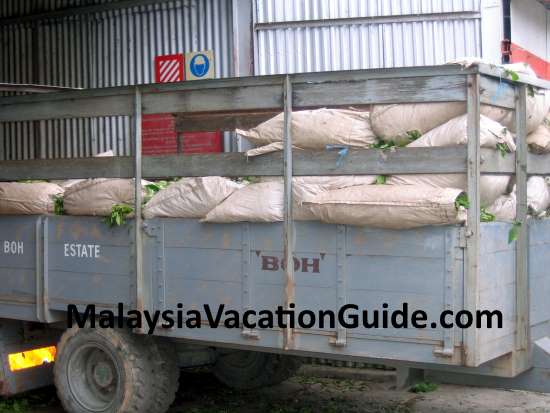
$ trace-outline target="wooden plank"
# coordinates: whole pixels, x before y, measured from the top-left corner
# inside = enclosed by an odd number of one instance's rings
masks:
[[[465,86],[466,82],[465,76],[461,75],[454,76],[424,77],[384,79],[371,79],[342,82],[330,82],[319,84],[302,83],[294,85],[295,100],[294,107],[330,106],[340,106],[364,104],[408,103],[421,102],[462,101],[466,100]]]
[[[49,100],[42,101],[37,99],[33,102],[17,103],[4,105],[0,104],[0,122],[11,121],[42,120],[69,118],[129,115],[133,114],[133,97],[130,95],[106,96],[86,98],[70,98],[48,101]],[[61,93],[43,94],[35,97],[62,95],[69,94],[74,92],[59,92]]]
[[[480,190],[479,186],[480,176],[480,92],[479,75],[468,75],[468,85],[467,89],[468,97],[467,104],[468,112],[467,116],[468,128],[467,161],[467,172],[469,205],[466,229],[466,238],[464,292],[464,309],[474,314],[478,308],[479,300],[479,248],[480,226]],[[479,363],[479,331],[475,328],[464,329],[464,364],[469,367],[477,367]]]
[[[224,131],[233,131],[237,129],[250,129],[280,113],[280,110],[266,110],[268,111],[245,112],[200,113],[194,114],[176,114],[176,130],[179,132],[192,132],[215,131],[221,130]]]
[[[286,76],[284,86],[284,150],[283,154],[284,182],[284,215],[283,238],[284,245],[285,277],[284,301],[286,310],[292,310],[291,306],[295,305],[294,251],[295,247],[294,222],[293,219],[292,206],[293,149],[292,144],[292,122],[293,100],[293,86],[290,79],[290,76]],[[289,326],[290,318],[286,317],[287,328],[284,329],[284,338],[283,349],[288,350],[294,348],[294,329]]]
[[[292,75],[295,93],[294,107],[339,106],[381,103],[465,100],[464,75],[454,66],[444,66],[437,68],[411,68],[380,71],[374,70]],[[144,114],[163,113],[249,110],[254,111],[265,109],[282,109],[282,82],[284,78],[280,76],[226,79],[178,83],[171,85],[149,85],[139,86],[142,96]],[[123,115],[133,115],[133,86],[74,91],[35,96],[17,96],[0,99],[0,121],[14,121]]]
[[[510,109],[514,109],[515,105],[515,88],[508,82],[506,82],[501,79],[496,79],[491,77],[483,76],[480,79],[480,83],[481,103]]]
[[[497,66],[493,65],[482,64],[477,65],[480,73],[484,75],[493,77],[497,79],[501,79],[506,82],[518,84],[521,83],[537,87],[546,89],[550,89],[550,81],[545,80],[532,77],[524,75],[518,73],[519,81],[513,82],[503,69]],[[475,66],[474,66],[469,69],[475,69]]]
[[[339,156],[337,151],[293,151],[293,175],[351,175],[368,174],[379,175],[425,173],[466,173],[466,147],[436,148],[401,148],[397,150],[350,150],[339,167],[337,164]],[[251,158],[247,158],[244,153],[173,155],[143,158],[143,177],[148,178],[157,178],[175,176],[207,176],[211,175],[232,176],[283,176],[283,156],[282,151]],[[111,177],[129,178],[134,176],[133,157],[112,157],[108,158],[77,158],[48,160],[0,161],[0,181],[8,181],[31,179],[57,179]],[[515,173],[515,155],[510,153],[503,158],[495,150],[481,149],[482,158],[481,173]],[[529,155],[529,162],[536,161],[528,173],[543,174],[550,174],[550,155]]]
[[[527,131],[527,85],[517,85],[516,123],[517,127],[516,183],[517,190],[516,221],[520,223],[516,247],[516,322],[515,351],[513,355],[514,365],[528,368],[530,364],[531,343],[530,336],[530,310],[528,264],[528,253],[529,249],[527,216],[528,212],[527,197],[527,145],[526,141]]]
[[[133,124],[134,140],[134,172],[135,176],[134,185],[134,209],[135,213],[134,242],[133,246],[135,271],[135,297],[136,309],[142,313],[146,308],[145,301],[145,297],[150,295],[151,291],[146,290],[147,285],[145,282],[143,265],[142,220],[142,128],[142,96],[139,88],[135,88]],[[135,330],[140,333],[146,332],[142,327]]]

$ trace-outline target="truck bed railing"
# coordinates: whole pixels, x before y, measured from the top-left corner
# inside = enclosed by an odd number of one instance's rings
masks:
[[[267,175],[283,175],[285,184],[284,245],[286,265],[285,304],[294,301],[294,278],[292,261],[295,237],[292,216],[292,175],[391,174],[426,173],[467,173],[470,206],[464,233],[466,238],[464,293],[464,309],[473,312],[478,308],[479,291],[480,175],[486,173],[515,174],[517,183],[517,221],[520,226],[516,247],[516,341],[511,363],[516,374],[531,366],[529,307],[527,217],[527,177],[531,174],[550,174],[550,155],[529,155],[526,142],[526,107],[527,95],[533,87],[550,89],[550,82],[521,76],[513,82],[501,68],[481,64],[465,68],[459,65],[283,75],[201,81],[182,83],[132,86],[55,93],[33,96],[17,96],[0,99],[0,121],[25,121],[80,117],[133,116],[134,157],[82,159],[15,161],[0,162],[0,180],[111,177],[136,178],[136,228],[140,228],[141,207],[139,182],[141,178],[217,175],[228,176]],[[467,103],[468,123],[468,143],[466,147],[438,148],[401,148],[394,151],[370,150],[351,150],[341,165],[336,164],[338,153],[329,151],[319,152],[293,151],[290,124],[293,110],[317,107],[367,106],[373,104],[443,102],[462,101]],[[195,118],[188,123],[191,130],[211,118],[216,128],[232,129],[237,125],[245,124],[248,116],[257,120],[282,110],[285,114],[284,151],[251,159],[240,153],[141,158],[141,114],[172,113],[179,115],[178,128],[185,130],[185,119]],[[480,107],[482,103],[516,110],[517,152],[502,158],[495,152],[480,149]],[[480,365],[478,329],[465,329],[464,334],[464,365],[473,367]],[[143,298],[144,281],[141,254],[141,230],[135,232],[137,302],[138,310],[148,307]],[[346,344],[346,330],[340,327],[332,344],[339,346]],[[288,328],[284,337],[284,349],[293,349],[293,332]],[[233,119],[244,119],[240,124]]]

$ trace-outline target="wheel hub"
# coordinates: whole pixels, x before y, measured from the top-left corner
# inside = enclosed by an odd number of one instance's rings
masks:
[[[105,412],[114,403],[121,384],[121,377],[114,357],[109,350],[101,345],[89,344],[74,352],[68,364],[69,386],[74,398],[88,411],[99,412]]]
[[[113,384],[115,378],[115,374],[112,367],[112,364],[104,361],[99,361],[93,368],[93,379],[96,385],[102,388],[106,388]]]

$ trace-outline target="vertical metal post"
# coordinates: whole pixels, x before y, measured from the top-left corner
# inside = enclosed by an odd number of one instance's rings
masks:
[[[134,132],[135,136],[134,145],[135,191],[135,204],[134,208],[135,214],[134,227],[135,243],[135,249],[136,289],[136,306],[138,311],[144,311],[144,282],[142,248],[142,189],[141,185],[142,175],[142,96],[139,87],[135,87],[134,115],[133,119],[134,123]]]
[[[466,234],[467,239],[466,246],[466,259],[464,289],[464,309],[474,313],[478,309],[479,299],[479,248],[480,226],[480,191],[479,187],[480,175],[480,103],[479,74],[468,75],[467,88],[467,131],[468,135],[467,152],[467,177],[469,206],[467,219]],[[478,366],[479,346],[479,336],[476,328],[469,328],[464,330],[464,356],[465,366]]]
[[[292,119],[292,86],[290,76],[286,75],[284,83],[284,91],[283,95],[284,101],[284,248],[285,270],[285,308],[290,310],[290,304],[294,304],[295,300],[294,259],[294,245],[295,241],[294,226],[292,210],[292,179],[293,167],[292,162],[293,158],[292,151],[292,133],[291,129]],[[288,316],[286,319],[287,327],[284,332],[284,349],[289,349],[293,347],[293,330],[288,324],[290,320]]]
[[[526,140],[527,132],[527,112],[526,108],[527,88],[526,84],[517,84],[516,89],[516,130],[517,134],[516,143],[517,148],[516,159],[516,181],[517,195],[516,220],[520,224],[518,236],[516,243],[516,345],[516,354],[514,362],[515,367],[522,370],[528,367],[530,356],[529,290],[528,267],[528,230],[527,215],[528,211],[527,200],[527,144]]]

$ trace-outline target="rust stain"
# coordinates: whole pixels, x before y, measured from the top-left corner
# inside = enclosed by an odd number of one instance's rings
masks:
[[[93,225],[90,229],[90,234],[93,239],[97,240],[101,240],[103,237],[101,232],[98,226],[97,225]]]
[[[224,249],[228,249],[230,248],[231,238],[231,234],[230,236],[229,232],[224,232],[223,237],[223,247]]]
[[[354,238],[353,237],[353,242],[356,246],[361,247],[362,247],[366,244],[367,240],[367,238],[364,232],[360,232],[360,230]]]
[[[64,222],[62,221],[58,221],[55,228],[55,235],[57,240],[61,239],[62,237],[64,225]]]
[[[70,229],[70,232],[72,236],[75,240],[78,240],[87,232],[86,229],[79,224],[73,224]]]

